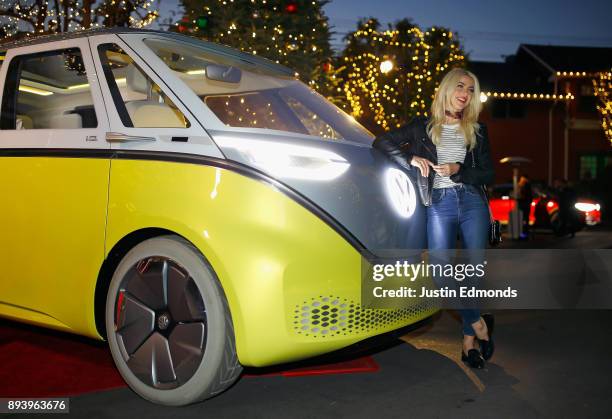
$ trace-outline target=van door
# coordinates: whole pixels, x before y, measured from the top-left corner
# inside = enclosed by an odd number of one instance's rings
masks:
[[[225,158],[188,106],[186,106],[180,91],[171,91],[167,82],[177,78],[168,67],[162,64],[155,67],[155,63],[142,58],[143,54],[153,55],[141,41],[134,46],[138,52],[116,35],[104,35],[89,39],[102,89],[111,131],[107,137],[112,149],[120,151],[115,156],[134,155],[133,151],[154,151],[160,153],[177,153],[203,155],[220,158]],[[203,107],[200,101],[198,107]]]
[[[111,130],[106,137],[113,151],[111,167],[106,247],[111,248],[125,235],[138,229],[158,226],[156,218],[160,203],[154,199],[164,200],[168,197],[157,196],[146,206],[134,206],[132,201],[144,194],[148,196],[156,187],[156,178],[167,179],[173,176],[173,166],[162,165],[152,174],[142,168],[151,167],[152,161],[176,161],[187,156],[204,156],[220,159],[224,158],[191,110],[183,102],[184,98],[168,87],[167,81],[175,77],[169,68],[161,66],[154,67],[154,63],[141,57],[146,50],[145,44],[129,44],[116,35],[105,35],[91,38],[90,43],[101,85]]]
[[[0,232],[0,315],[11,317],[96,337],[93,303],[96,280],[103,260],[110,160],[110,148],[104,137],[109,128],[87,38],[81,38],[21,47],[8,52],[0,71],[0,80],[4,80],[1,103],[0,132]]]

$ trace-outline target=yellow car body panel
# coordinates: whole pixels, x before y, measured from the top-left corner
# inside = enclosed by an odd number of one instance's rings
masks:
[[[15,157],[1,157],[0,162],[0,194],[6,201],[0,207],[2,271],[0,283],[0,312],[1,316],[94,337],[99,337],[95,327],[93,304],[96,281],[101,264],[104,259],[104,249],[109,169],[110,162],[107,158]]]
[[[234,325],[239,360],[243,365],[264,366],[295,360],[335,350],[372,336],[415,322],[432,314],[436,308],[418,305],[397,310],[365,310],[359,307],[360,295],[361,255],[337,231],[308,209],[265,181],[213,165],[166,161],[93,158],[12,157],[2,159],[1,174],[6,181],[0,186],[2,195],[13,197],[10,205],[0,206],[0,215],[7,240],[1,241],[4,264],[3,279],[0,283],[0,316],[67,331],[100,339],[94,315],[96,281],[103,262],[115,244],[132,232],[147,228],[162,228],[183,236],[197,247],[207,259],[220,280],[228,301]]]
[[[111,249],[118,241],[133,231],[154,227],[170,230],[188,239],[204,254],[220,280],[228,301],[235,329],[238,358],[243,365],[262,366],[295,360],[341,348],[368,337],[412,323],[433,313],[434,309],[420,308],[394,312],[389,310],[363,310],[359,309],[361,256],[342,236],[310,211],[271,185],[236,172],[218,167],[173,162],[118,159],[112,161],[107,238],[107,249]],[[335,311],[337,327],[324,329],[313,326],[310,311],[327,304]],[[368,324],[348,321],[352,315],[373,320]],[[340,310],[345,312],[344,328],[340,328]]]

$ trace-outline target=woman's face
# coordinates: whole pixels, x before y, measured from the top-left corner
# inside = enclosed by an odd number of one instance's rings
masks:
[[[469,104],[472,99],[474,92],[474,80],[470,77],[465,75],[460,78],[451,94],[450,102],[450,106],[453,111],[458,112],[462,112]]]

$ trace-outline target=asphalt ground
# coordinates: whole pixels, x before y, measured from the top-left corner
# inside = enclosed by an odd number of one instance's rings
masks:
[[[496,313],[496,353],[484,370],[470,370],[460,360],[460,326],[457,318],[445,311],[429,324],[377,349],[373,356],[380,367],[378,372],[319,376],[285,377],[276,375],[244,376],[230,389],[217,397],[195,405],[178,408],[160,407],[143,400],[126,388],[71,398],[70,416],[88,418],[171,418],[398,418],[414,417],[437,418],[609,418],[612,410],[612,388],[609,383],[612,370],[612,311],[509,311]]]
[[[533,231],[529,240],[514,240],[507,238],[506,233],[502,236],[504,240],[501,244],[500,248],[558,248],[593,249],[612,248],[612,225],[603,226],[599,226],[587,227],[577,233],[573,238],[568,235],[560,237],[553,234],[551,230],[541,229],[537,229]]]
[[[331,375],[292,377],[265,375],[266,371],[252,370],[227,391],[217,397],[195,405],[179,408],[161,407],[143,400],[127,388],[83,395],[71,399],[71,417],[96,418],[295,418],[404,418],[408,417],[443,418],[577,418],[610,418],[612,414],[612,311],[532,311],[515,310],[496,312],[496,353],[484,370],[470,370],[460,361],[461,335],[459,320],[454,312],[442,312],[421,327],[401,336],[386,336],[358,347],[358,354],[348,351],[335,355],[340,361],[369,352],[381,368],[377,372]],[[505,242],[504,247],[608,248],[612,246],[612,231],[606,227],[579,232],[575,238],[559,239],[544,233],[536,235],[536,239],[526,242]]]

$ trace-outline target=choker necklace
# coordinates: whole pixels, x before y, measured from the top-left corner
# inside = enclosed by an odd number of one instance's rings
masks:
[[[458,120],[462,119],[463,112],[453,112],[446,110],[445,109],[445,114],[446,116],[454,119],[458,119]]]

